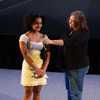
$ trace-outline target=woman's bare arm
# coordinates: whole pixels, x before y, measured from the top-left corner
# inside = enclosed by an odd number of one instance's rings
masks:
[[[23,56],[25,60],[29,65],[30,66],[35,70],[40,73],[44,73],[43,70],[42,70],[36,66],[36,65],[32,59],[28,56],[26,43],[22,41],[20,41],[19,44],[20,49]]]
[[[41,70],[42,68],[45,72],[47,68],[50,60],[50,45],[46,45],[47,49],[47,54],[46,52],[47,56],[47,57],[45,61],[44,60]]]
[[[57,40],[51,40],[53,43],[53,45],[57,45],[62,46],[64,45],[64,41],[61,39]]]
[[[47,44],[50,44],[62,46],[64,45],[64,41],[62,39],[56,40],[51,40],[48,38],[43,38],[42,41]]]

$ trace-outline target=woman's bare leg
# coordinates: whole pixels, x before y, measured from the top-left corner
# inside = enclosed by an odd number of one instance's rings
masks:
[[[24,86],[25,92],[23,98],[23,100],[31,100],[31,98],[33,90],[33,86],[27,87],[29,86]]]
[[[33,95],[33,100],[40,100],[40,92],[42,88],[42,85],[38,85],[40,86],[34,86],[33,91],[34,97]]]

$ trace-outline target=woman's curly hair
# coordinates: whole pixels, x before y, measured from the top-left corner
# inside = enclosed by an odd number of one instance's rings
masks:
[[[26,14],[24,17],[23,23],[24,27],[24,28],[26,31],[30,31],[32,29],[31,25],[32,25],[36,18],[41,18],[42,20],[42,26],[43,28],[46,22],[46,20],[45,16],[41,15],[43,14],[38,14],[28,13],[30,14]]]

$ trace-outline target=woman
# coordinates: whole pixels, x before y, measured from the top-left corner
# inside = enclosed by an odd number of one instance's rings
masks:
[[[44,26],[46,20],[44,16],[40,14],[35,14],[29,13],[24,16],[24,28],[25,28],[27,32],[21,35],[19,41],[19,46],[22,54],[24,58],[22,65],[22,72],[21,79],[21,83],[24,87],[25,91],[25,93],[23,97],[23,100],[31,100],[31,96],[33,92],[33,95],[34,93],[33,100],[40,100],[40,92],[42,88],[43,85],[47,84],[46,80],[47,76],[45,73],[46,73],[46,70],[49,63],[50,57],[49,45],[45,46],[47,47],[47,56],[44,62],[42,58],[41,60],[40,53],[41,55],[41,51],[43,48],[43,42],[41,41],[41,37],[40,37],[42,33],[40,33],[40,31],[42,27],[43,26]],[[46,37],[48,36],[46,35],[45,35]]]
[[[82,91],[83,87],[83,83],[84,77],[88,71],[89,67],[89,59],[87,53],[87,46],[89,39],[89,32],[88,28],[84,14],[80,11],[75,11],[71,13],[68,19],[68,23],[70,28],[70,32],[68,37],[65,39],[55,40],[51,40],[47,38],[43,38],[43,42],[46,43],[50,44],[63,46],[63,52],[64,62],[65,66],[62,66],[62,70],[64,71],[65,79],[65,83],[68,95],[68,100],[81,100]]]

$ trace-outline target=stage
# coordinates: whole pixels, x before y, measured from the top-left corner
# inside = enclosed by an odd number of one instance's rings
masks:
[[[23,100],[24,89],[22,85],[20,83],[21,70],[2,69],[0,69],[0,100]],[[47,80],[47,85],[44,85],[41,92],[41,99],[39,100],[67,100],[67,93],[65,88],[64,79],[64,74],[61,72],[47,72],[47,74],[49,77]],[[82,96],[82,100],[100,100],[100,75],[96,75],[88,74],[85,76],[84,83],[83,92]]]

